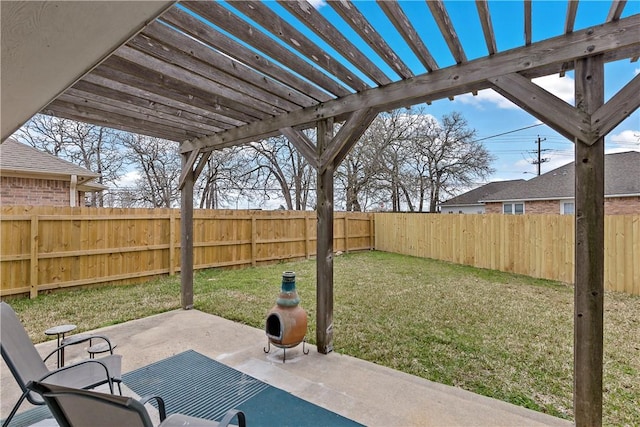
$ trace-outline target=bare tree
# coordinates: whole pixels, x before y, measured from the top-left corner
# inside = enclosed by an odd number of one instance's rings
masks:
[[[255,165],[252,171],[256,183],[260,183],[264,192],[265,196],[269,197],[269,193],[277,187],[286,204],[286,208],[290,210],[304,210],[313,203],[313,196],[311,191],[315,182],[315,170],[284,136],[279,136],[260,141],[249,146],[256,154],[253,159]]]
[[[238,147],[233,147],[223,150],[212,152],[195,186],[195,190],[200,200],[199,204],[200,208],[219,209],[229,205],[233,201],[237,201],[239,197],[245,195],[247,188],[252,184],[250,171],[252,166],[246,148]]]
[[[172,207],[178,205],[180,196],[178,188],[178,182],[181,171],[180,157],[176,143],[162,139],[134,134],[127,134],[123,141],[126,151],[129,164],[137,170],[139,177],[136,183],[136,189],[129,196],[135,201],[136,205],[151,207]]]
[[[14,138],[33,147],[69,161],[101,175],[96,182],[112,187],[124,172],[124,155],[120,147],[123,133],[112,129],[66,119],[43,115],[36,115],[14,134]],[[100,194],[94,196],[91,201],[92,206],[103,206],[104,202]]]
[[[377,117],[342,163],[337,172],[337,178],[341,180],[345,188],[346,210],[356,211],[364,209],[361,200],[367,200],[367,205],[377,204],[381,206],[390,201],[392,211],[401,211],[401,206],[406,205],[412,210],[411,189],[414,184],[407,165],[411,155],[408,142],[419,116],[412,110],[401,109],[382,114]]]
[[[493,157],[483,145],[473,140],[475,135],[475,130],[468,127],[468,122],[458,111],[443,116],[440,123],[430,120],[424,121],[422,126],[417,127],[413,141],[413,150],[425,167],[420,172],[420,178],[428,185],[429,197],[429,212],[436,212],[437,206],[444,196],[452,195],[461,188],[467,187],[477,180],[482,180],[495,171],[490,167]]]

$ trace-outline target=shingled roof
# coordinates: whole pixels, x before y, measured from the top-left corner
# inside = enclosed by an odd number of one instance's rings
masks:
[[[481,199],[482,200],[513,185],[518,182],[524,182],[523,178],[517,180],[497,181],[488,183],[477,188],[450,199],[439,205],[443,207],[452,206],[467,206],[482,205]]]
[[[527,181],[518,182],[498,192],[491,194],[481,200],[484,202],[518,201],[523,200],[553,200],[573,198],[575,190],[575,171],[574,162],[565,165]],[[605,155],[605,197],[628,196],[640,196],[640,152],[630,151]]]
[[[69,180],[72,175],[77,175],[78,184],[86,183],[100,176],[100,175],[77,165],[9,138],[0,145],[0,174],[4,175],[21,176],[35,176],[41,178]],[[91,183],[95,186],[99,186],[102,189],[107,188],[97,183]]]

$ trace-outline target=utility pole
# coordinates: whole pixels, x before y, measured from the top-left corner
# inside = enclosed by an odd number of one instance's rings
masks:
[[[533,160],[531,163],[535,165],[537,165],[537,176],[541,176],[541,164],[547,162],[551,159],[547,158],[542,158],[540,154],[544,151],[549,151],[547,150],[542,150],[541,147],[541,142],[542,142],[546,140],[546,138],[541,138],[538,134],[537,141],[537,160]]]

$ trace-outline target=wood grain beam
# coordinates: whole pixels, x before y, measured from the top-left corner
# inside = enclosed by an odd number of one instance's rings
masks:
[[[592,115],[591,121],[593,134],[598,137],[607,135],[611,131],[619,124],[640,107],[640,74],[637,75],[615,95]]]
[[[179,3],[195,13],[203,17],[238,38],[283,64],[288,68],[298,73],[328,92],[338,96],[347,95],[350,91],[310,64],[300,58],[278,43],[276,43],[259,29],[251,25],[234,14],[230,10],[215,2],[188,1]]]
[[[164,60],[127,46],[123,46],[116,51],[114,55],[130,62],[151,70],[175,81],[198,89],[204,93],[214,94],[223,100],[225,104],[248,115],[263,119],[271,115],[277,115],[288,111],[283,107],[272,105],[261,99],[251,96],[219,82],[215,77],[211,79],[189,71],[173,61],[168,62]]]
[[[232,119],[216,112],[201,107],[196,102],[187,104],[188,97],[184,96],[174,96],[170,93],[160,94],[146,89],[148,88],[113,80],[106,76],[98,74],[95,72],[86,77],[81,81],[73,86],[81,90],[94,91],[102,96],[117,99],[123,99],[129,102],[126,98],[122,98],[120,94],[124,93],[142,100],[144,105],[154,106],[159,105],[163,105],[180,111],[189,112],[197,116],[203,117],[211,125],[226,129],[244,124],[244,122]],[[97,90],[92,86],[100,86],[104,90]]]
[[[490,79],[496,91],[564,136],[571,140],[577,138],[585,141],[589,141],[590,125],[590,118],[586,115],[549,92],[516,73]]]
[[[627,0],[616,0],[612,1],[611,7],[607,17],[606,22],[609,22],[614,21],[620,19],[621,16],[625,6],[627,2]]]
[[[329,145],[323,152],[319,162],[321,174],[330,164],[335,168],[337,166],[336,159],[340,153],[344,152],[346,147],[347,152],[366,130],[368,126],[376,115],[371,109],[364,109],[353,112],[350,116],[340,128]],[[342,159],[337,162],[339,164]]]
[[[425,0],[443,36],[457,64],[460,64],[467,61],[467,59],[461,44],[442,0]]]
[[[202,152],[202,157],[201,155],[194,169],[194,180],[197,180],[200,175],[205,167],[206,167],[208,160],[212,154],[211,150],[206,152]]]
[[[232,39],[209,25],[205,24],[190,14],[177,8],[173,8],[162,16],[162,20],[193,38],[244,64],[251,64],[252,68],[261,73],[283,83],[283,84],[320,102],[327,101],[334,98],[321,89],[280,66],[266,57],[249,49],[242,44]]]
[[[200,154],[200,150],[197,149],[185,154],[183,160],[181,172],[179,179],[178,189],[181,190],[184,188],[186,182],[190,175],[193,175],[193,167],[197,159]],[[197,176],[192,178],[197,179]]]
[[[315,7],[306,1],[294,1],[278,0],[279,4],[301,21],[318,36],[338,52],[378,85],[386,85],[392,82],[387,75],[372,61],[365,55],[326,19],[315,8]]]
[[[573,32],[579,1],[575,0],[576,1],[568,1],[566,17],[564,30],[565,34],[569,34],[569,33]]]
[[[215,75],[219,81],[230,87],[260,99],[260,93],[264,92],[271,97],[275,97],[276,102],[291,102],[292,106],[282,105],[282,108],[290,110],[299,106],[306,107],[317,103],[314,99],[290,88],[275,80],[255,71],[248,66],[225,55],[163,24],[156,22],[147,27],[145,31],[132,40],[130,44],[136,43],[136,48],[143,51],[147,50],[184,68],[210,78]],[[267,102],[272,103],[272,101],[263,99]]]
[[[405,78],[413,77],[413,73],[370,23],[351,0],[343,0],[338,2],[334,1],[328,3],[351,27],[400,77]]]
[[[180,260],[181,268],[180,272],[181,284],[181,307],[186,310],[192,309],[194,301],[193,285],[194,269],[194,255],[193,251],[194,247],[193,232],[193,191],[195,178],[191,167],[187,168],[186,166],[192,154],[181,154],[182,172],[185,176],[184,183],[181,188],[181,207],[180,211],[181,219],[180,223],[181,235]]]
[[[285,128],[279,130],[314,168],[316,170],[318,170],[320,162],[319,162],[316,145],[301,131],[290,127]]]
[[[96,96],[95,94],[83,92],[73,88],[68,90],[57,98],[57,100],[72,104],[81,105],[93,108],[97,111],[102,111],[106,114],[116,113],[143,119],[151,123],[155,123],[177,127],[199,134],[207,135],[221,130],[198,122],[184,119],[179,116],[165,113],[161,111],[150,108],[143,108],[134,106],[122,101]]]
[[[604,137],[600,137],[593,143],[588,145],[576,140],[575,155],[575,273],[574,298],[574,407],[576,427],[602,427],[603,393],[603,350],[604,284],[604,180],[605,173],[604,152]],[[602,55],[578,60],[576,65],[575,80],[575,90],[576,106],[582,113],[590,116],[600,109],[604,101],[604,64]]]
[[[387,17],[397,30],[414,53],[429,72],[439,68],[435,60],[421,38],[400,6],[398,2],[385,0],[376,0],[378,5],[383,11]]]
[[[43,111],[46,114],[58,115],[62,117],[74,116],[78,121],[93,123],[109,127],[120,129],[119,125],[131,129],[140,129],[139,133],[145,133],[151,135],[163,135],[170,136],[168,139],[175,141],[181,141],[192,138],[196,138],[200,135],[185,130],[179,127],[173,127],[165,124],[151,123],[147,121],[145,117],[135,117],[118,113],[113,113],[105,114],[104,111],[89,107],[83,107],[72,103],[56,100],[49,104]]]
[[[317,176],[317,228],[316,295],[316,339],[318,353],[327,354],[333,350],[333,333],[334,329],[333,318],[334,294],[333,259],[334,215],[334,169],[330,166]],[[317,133],[317,156],[321,157],[333,138],[333,121],[329,119],[318,122]]]
[[[494,55],[497,51],[496,43],[490,14],[487,1],[485,0],[476,0],[476,6],[480,20],[483,31],[484,36],[489,55]]]
[[[281,18],[261,1],[232,1],[227,4],[237,9],[271,32],[275,36],[279,38],[297,51],[329,72],[350,87],[357,91],[361,91],[371,87],[354,73],[322,49],[294,27]]]
[[[185,105],[179,106],[172,102],[164,103],[160,98],[152,97],[148,98],[137,96],[130,92],[123,92],[110,88],[91,83],[87,80],[83,80],[66,91],[68,93],[105,102],[117,102],[128,105],[131,108],[138,109],[142,112],[157,113],[161,118],[170,117],[179,118],[185,122],[190,122],[196,126],[207,129],[211,132],[219,132],[230,127],[226,124],[222,124],[204,115],[198,114],[194,108],[189,108]]]
[[[529,46],[520,48],[471,61],[452,68],[441,69],[382,87],[371,89],[339,99],[322,103],[317,106],[294,111],[285,115],[228,130],[213,136],[189,142],[184,148],[189,151],[195,147],[221,147],[241,144],[255,139],[259,136],[275,132],[284,127],[294,127],[331,117],[337,117],[360,109],[371,108],[377,111],[382,111],[391,107],[407,106],[448,96],[452,96],[490,87],[489,79],[512,73],[524,73],[529,78],[538,77],[537,68],[547,73],[550,69],[559,69],[563,63],[579,58],[597,54],[622,51],[630,57],[640,53],[640,42],[637,38],[637,29],[640,24],[640,14],[628,18],[535,43]]]
[[[111,122],[107,120],[98,118],[90,118],[76,114],[75,112],[56,108],[54,109],[49,106],[40,111],[43,114],[68,119],[80,122],[91,123],[97,125],[132,133],[136,133],[177,142],[183,141],[185,140],[185,136],[181,134],[177,134],[169,132],[160,131],[152,126],[146,127],[138,124],[134,125],[130,124],[126,125],[119,122]]]
[[[223,116],[230,122],[245,124],[254,121],[258,118],[268,116],[264,113],[254,114],[258,112],[254,109],[248,111],[243,105],[206,90],[192,86],[184,82],[167,77],[157,70],[144,67],[114,55],[94,70],[92,75],[97,75],[118,82],[190,104],[214,112],[220,113],[221,121]]]
[[[532,4],[531,0],[524,0],[524,25],[525,45],[527,46],[531,45],[532,39]]]

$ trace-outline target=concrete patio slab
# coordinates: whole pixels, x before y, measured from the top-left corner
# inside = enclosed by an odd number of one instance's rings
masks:
[[[308,345],[309,355],[302,355],[302,345],[287,351],[285,364],[282,359],[282,350],[272,346],[269,355],[262,350],[267,343],[264,331],[195,310],[176,310],[165,313],[93,331],[109,336],[117,345],[116,353],[123,354],[123,372],[127,372],[176,354],[191,349],[313,403],[369,426],[571,426],[570,422],[453,387],[447,386],[334,352],[328,355],[319,354],[314,346]],[[0,374],[1,394],[1,418],[7,415],[21,392],[3,361]],[[67,364],[87,355],[79,345],[66,353]],[[55,348],[55,340],[36,345],[41,354],[46,354]]]

